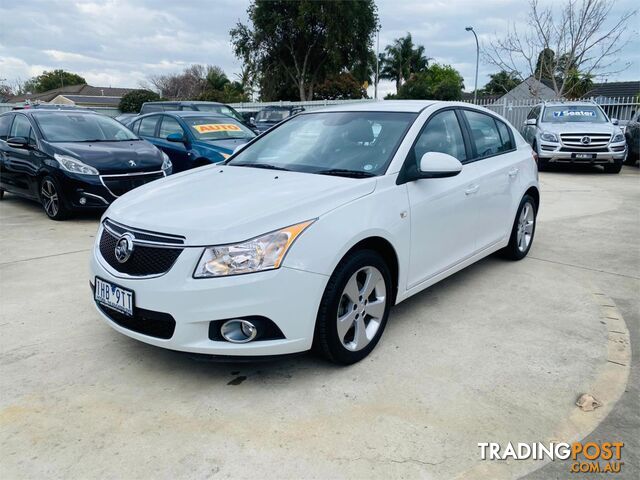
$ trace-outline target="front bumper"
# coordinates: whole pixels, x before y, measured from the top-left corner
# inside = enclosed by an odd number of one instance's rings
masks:
[[[622,162],[626,155],[627,148],[625,143],[613,144],[608,147],[594,150],[584,149],[571,149],[568,147],[541,142],[538,151],[538,157],[542,160],[551,163],[590,164],[610,164]],[[586,155],[590,158],[579,158],[578,155]]]
[[[171,315],[176,323],[169,339],[146,335],[121,326],[96,305],[101,317],[113,328],[121,333],[146,343],[173,350],[205,354],[229,356],[266,356],[295,353],[309,350],[312,344],[316,318],[321,298],[328,280],[327,276],[284,267],[275,270],[243,275],[205,279],[193,279],[192,275],[203,249],[199,247],[186,247],[170,270],[162,276],[142,279],[124,276],[113,270],[104,260],[96,246],[91,257],[91,284],[95,282],[95,276],[134,291],[134,309]],[[245,317],[263,316],[274,322],[284,335],[283,339],[260,340],[239,344],[209,339],[209,328],[212,321]]]

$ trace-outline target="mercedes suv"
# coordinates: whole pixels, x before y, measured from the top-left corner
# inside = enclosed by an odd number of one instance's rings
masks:
[[[536,106],[530,111],[524,124],[522,134],[531,145],[538,156],[538,166],[541,170],[550,164],[602,164],[606,173],[620,173],[626,154],[626,144],[625,137],[616,119],[609,119],[600,106],[593,102],[547,102]]]

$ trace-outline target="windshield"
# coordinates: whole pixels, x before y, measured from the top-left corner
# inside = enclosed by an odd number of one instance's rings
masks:
[[[544,111],[542,121],[552,123],[564,123],[568,122],[575,123],[603,123],[607,122],[607,118],[599,107],[595,105],[560,105],[558,106],[547,106]]]
[[[304,172],[332,174],[359,177],[380,175],[384,173],[392,157],[409,127],[418,114],[391,112],[329,112],[304,114],[295,117],[275,128],[237,154],[228,164],[239,166],[254,166],[258,168],[272,168]]]
[[[291,113],[287,110],[262,110],[256,114],[255,121],[258,122],[279,122],[287,118]]]
[[[197,104],[198,111],[212,112],[219,113],[223,114],[223,115],[231,117],[239,121],[243,121],[243,118],[233,109],[225,105]]]
[[[45,139],[51,142],[98,142],[139,140],[135,134],[118,122],[108,117],[96,114],[57,112],[56,113],[38,114],[33,115]]]
[[[240,123],[230,118],[218,116],[204,116],[202,117],[183,117],[183,121],[188,125],[191,132],[197,139],[202,140],[250,139],[256,137],[255,133]]]

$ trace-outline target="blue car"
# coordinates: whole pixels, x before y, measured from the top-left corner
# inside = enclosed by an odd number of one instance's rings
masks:
[[[246,143],[256,137],[255,133],[237,120],[221,114],[192,111],[177,111],[146,114],[138,117],[127,125],[134,133],[148,141],[160,149],[168,155],[173,165],[173,172],[175,173],[193,168],[220,162],[229,157],[238,146]]]

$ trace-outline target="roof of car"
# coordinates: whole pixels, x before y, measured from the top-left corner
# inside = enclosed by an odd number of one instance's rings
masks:
[[[43,115],[56,115],[62,113],[68,114],[71,113],[90,114],[101,115],[94,111],[86,109],[74,108],[62,108],[58,109],[46,108],[44,109],[40,108],[24,108],[26,109],[14,110],[10,113],[21,113],[30,115],[34,114]]]
[[[167,114],[180,117],[213,117],[229,119],[229,118],[234,119],[233,118],[218,112],[199,111],[169,110],[171,111],[154,112],[150,112],[141,116],[146,116],[162,114]]]
[[[346,103],[337,105],[333,105],[322,108],[322,111],[377,111],[400,112],[412,112],[417,113],[430,106],[438,102],[430,100],[386,100],[382,101],[360,102]]]
[[[576,100],[574,101],[550,101],[544,102],[544,105],[549,106],[562,106],[583,105],[589,105],[594,106],[595,102],[588,100]]]
[[[224,105],[223,103],[210,101],[190,101],[192,100],[182,101],[177,100],[173,101],[160,101],[144,102],[144,104],[156,104],[160,105],[175,104],[179,104],[183,105],[188,104],[199,104],[220,105]]]

